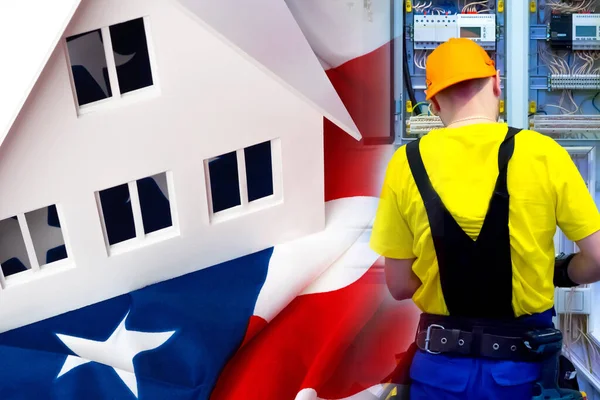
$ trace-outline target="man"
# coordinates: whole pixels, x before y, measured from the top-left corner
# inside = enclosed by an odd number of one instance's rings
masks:
[[[387,284],[392,295],[398,300],[412,298],[422,312],[416,343],[419,347],[411,366],[411,399],[531,399],[535,382],[540,377],[542,364],[529,354],[523,339],[528,332],[552,327],[554,285],[553,278],[559,279],[564,287],[600,281],[600,214],[581,176],[566,150],[549,138],[528,130],[518,131],[498,122],[498,103],[501,92],[499,75],[493,62],[482,48],[469,39],[451,39],[431,53],[426,64],[426,95],[432,113],[440,117],[445,126],[398,150],[389,163],[371,239],[371,247],[384,257]],[[564,261],[555,278],[555,256],[553,239],[557,226],[580,247],[580,252]]]

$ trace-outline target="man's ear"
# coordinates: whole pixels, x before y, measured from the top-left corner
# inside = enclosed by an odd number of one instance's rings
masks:
[[[497,70],[496,75],[494,81],[494,94],[496,97],[500,97],[501,95],[501,83],[500,72],[501,71]]]
[[[435,97],[432,97],[429,101],[429,111],[434,115],[438,115],[438,114],[440,110],[440,106]]]

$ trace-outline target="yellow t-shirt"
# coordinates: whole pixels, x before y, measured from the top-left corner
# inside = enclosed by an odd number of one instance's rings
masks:
[[[517,316],[542,312],[551,308],[554,302],[553,271],[555,254],[554,239],[557,224],[570,240],[578,241],[600,230],[600,214],[586,184],[567,151],[552,139],[533,131],[523,130],[515,137],[515,148],[508,170],[508,188],[510,196],[509,224],[513,273],[513,308]],[[488,123],[436,130],[421,139],[420,149],[425,166],[433,186],[450,212],[464,231],[475,240],[481,229],[498,175],[498,150],[507,133],[508,125]],[[448,315],[441,287],[435,250],[425,208],[407,161],[405,145],[396,151],[388,166],[371,238],[371,247],[381,256],[398,259],[415,259],[413,270],[423,283],[412,298],[423,312]]]

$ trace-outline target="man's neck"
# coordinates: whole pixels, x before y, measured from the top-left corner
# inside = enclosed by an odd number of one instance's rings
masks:
[[[483,114],[475,114],[453,117],[455,118],[450,119],[446,125],[446,127],[459,127],[469,125],[485,123],[493,123],[497,122],[497,118],[495,118],[489,115],[487,115]]]

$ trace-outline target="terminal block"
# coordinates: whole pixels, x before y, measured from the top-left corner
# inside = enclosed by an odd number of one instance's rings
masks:
[[[549,90],[600,90],[600,75],[592,74],[550,74],[548,81],[548,86]]]
[[[434,130],[444,128],[444,124],[438,116],[411,116],[406,122],[406,135],[408,136],[403,139],[415,139],[421,137]],[[498,122],[504,122],[504,118],[499,118]]]
[[[438,116],[411,116],[406,122],[406,133],[412,138],[417,138],[422,136],[426,134],[435,129],[439,129],[445,127],[441,120]]]
[[[578,139],[580,140],[600,138],[600,115],[535,115],[530,120],[530,128],[535,131],[546,135],[560,139]]]

